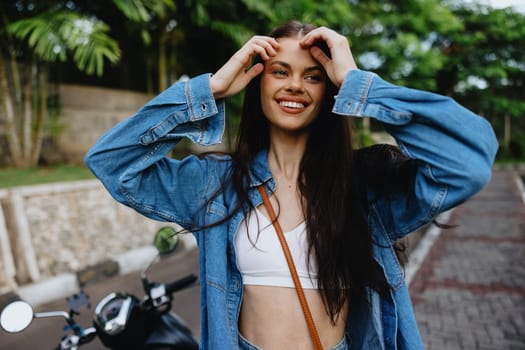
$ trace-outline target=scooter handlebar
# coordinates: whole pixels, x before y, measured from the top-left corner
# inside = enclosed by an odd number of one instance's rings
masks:
[[[190,274],[180,279],[165,285],[166,294],[169,295],[180,290],[185,288],[197,281],[197,276],[194,274]]]

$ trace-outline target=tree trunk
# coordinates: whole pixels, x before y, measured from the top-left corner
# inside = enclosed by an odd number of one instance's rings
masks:
[[[26,166],[30,165],[31,152],[32,146],[32,127],[33,105],[33,93],[32,89],[36,76],[36,64],[32,60],[26,63],[26,76],[24,80],[23,109],[23,121],[22,125],[23,145],[23,157],[22,161]]]
[[[509,151],[510,144],[511,138],[511,119],[509,115],[507,113],[504,117],[504,144],[505,148]]]
[[[19,110],[16,112],[20,113],[23,112],[19,109],[22,104],[22,91],[20,74],[19,69],[16,58],[16,54],[14,50],[10,50],[10,61],[11,71],[10,69],[11,74],[14,94],[16,105]]]
[[[167,62],[166,52],[166,48],[167,36],[165,30],[161,30],[159,37],[158,60],[158,77],[159,85],[158,87],[160,92],[164,91],[168,86]],[[162,26],[159,28],[165,28],[165,24],[164,21],[161,21]]]
[[[14,166],[21,166],[22,154],[18,132],[16,125],[15,112],[15,108],[12,96],[10,93],[6,67],[4,62],[3,55],[0,55],[0,87],[5,113],[5,118],[6,134],[8,145],[10,155]]]
[[[32,146],[30,164],[35,167],[38,163],[42,147],[42,143],[44,134],[44,128],[48,113],[47,105],[48,93],[48,68],[47,64],[43,64],[42,72],[39,76],[39,102],[37,108],[35,124],[32,142],[33,148]]]

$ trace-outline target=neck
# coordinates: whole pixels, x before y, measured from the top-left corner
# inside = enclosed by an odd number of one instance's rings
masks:
[[[308,132],[294,133],[290,133],[279,131],[274,131],[270,133],[270,147],[268,153],[268,160],[270,169],[274,177],[284,179],[287,181],[297,181],[299,171],[299,167],[305,150],[308,137]]]

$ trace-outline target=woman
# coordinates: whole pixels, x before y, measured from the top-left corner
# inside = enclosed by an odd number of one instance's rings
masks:
[[[86,163],[101,180],[115,199],[154,219],[175,222],[195,234],[199,246],[201,291],[201,348],[206,349],[312,349],[313,345],[281,250],[257,188],[263,184],[292,248],[303,288],[324,349],[418,349],[422,347],[403,274],[393,249],[395,241],[432,220],[439,213],[463,202],[483,187],[488,180],[497,145],[493,132],[487,121],[462,107],[448,97],[392,85],[372,73],[358,70],[346,38],[330,29],[291,22],[278,28],[268,36],[254,36],[215,74],[198,76],[186,82],[175,84],[148,103],[134,116],[120,123],[103,136],[86,156]],[[175,160],[166,156],[183,136],[204,146],[220,142],[224,126],[224,100],[247,88],[237,148],[231,155],[212,154]],[[348,116],[375,118],[396,140],[400,148],[381,146],[352,151]]]

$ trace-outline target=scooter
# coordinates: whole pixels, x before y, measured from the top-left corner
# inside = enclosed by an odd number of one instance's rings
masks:
[[[21,332],[29,326],[33,319],[52,317],[64,317],[67,323],[64,329],[68,333],[64,335],[56,349],[61,350],[77,350],[79,346],[89,343],[98,336],[100,340],[107,348],[115,350],[134,349],[163,350],[198,350],[198,343],[192,336],[191,331],[181,318],[171,312],[172,294],[194,284],[198,277],[192,274],[168,284],[150,282],[146,275],[151,266],[159,260],[161,256],[166,255],[174,251],[181,240],[172,227],[164,227],[155,234],[154,244],[159,253],[141,274],[142,285],[146,296],[141,300],[132,294],[116,292],[110,293],[97,304],[94,312],[93,325],[85,329],[74,320],[74,316],[79,315],[81,306],[89,305],[89,298],[83,291],[67,298],[70,311],[34,312],[31,305],[23,301],[15,301],[7,305],[0,315],[0,326],[6,331],[12,333]]]

